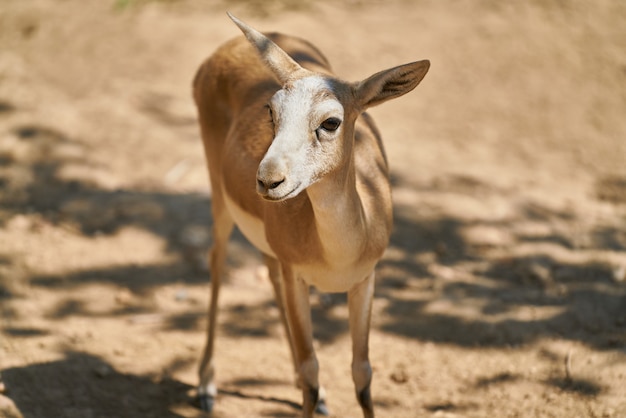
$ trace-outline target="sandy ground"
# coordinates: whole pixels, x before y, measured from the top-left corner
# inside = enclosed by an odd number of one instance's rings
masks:
[[[355,81],[387,67],[428,57],[432,70],[414,93],[372,110],[385,139],[393,171],[396,227],[389,250],[380,265],[371,337],[375,404],[379,417],[626,417],[626,3],[620,0],[499,2],[493,1],[236,1],[230,2],[110,0],[2,0],[0,10],[0,416],[29,418],[150,417],[202,417],[195,400],[196,368],[204,342],[209,279],[203,255],[210,244],[209,188],[189,86],[198,64],[220,44],[239,33],[224,13],[228,9],[262,30],[276,30],[303,36],[322,48],[341,77]],[[230,246],[229,275],[223,293],[217,350],[220,393],[214,417],[298,417],[300,401],[271,289],[256,252],[237,235]],[[359,417],[350,375],[350,348],[345,297],[312,293],[316,344],[332,417]]]

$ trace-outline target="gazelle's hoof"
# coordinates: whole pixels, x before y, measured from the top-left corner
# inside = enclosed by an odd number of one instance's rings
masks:
[[[324,416],[328,416],[330,415],[329,410],[324,399],[320,399],[317,404],[316,407],[315,411],[316,413]]]
[[[198,396],[201,410],[205,411],[206,412],[212,412],[215,400],[214,396],[209,395],[207,394],[203,394],[205,395],[200,395]]]

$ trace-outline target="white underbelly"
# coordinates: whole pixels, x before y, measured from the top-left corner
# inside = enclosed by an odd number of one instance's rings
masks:
[[[235,223],[244,236],[259,250],[264,253],[271,256],[276,257],[267,240],[263,223],[260,219],[246,212],[242,209],[225,193],[224,196],[227,209],[231,215]]]

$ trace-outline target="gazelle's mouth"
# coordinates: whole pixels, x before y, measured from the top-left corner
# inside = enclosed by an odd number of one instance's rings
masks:
[[[298,183],[292,190],[287,193],[282,194],[277,196],[273,194],[273,190],[271,190],[266,194],[262,194],[263,199],[270,201],[277,202],[289,199],[293,197],[294,197],[300,193],[300,189],[301,183]]]

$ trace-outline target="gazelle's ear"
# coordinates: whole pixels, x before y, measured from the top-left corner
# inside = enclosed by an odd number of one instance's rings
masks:
[[[403,65],[379,72],[360,82],[354,85],[355,93],[357,100],[357,104],[364,110],[368,108],[403,95],[411,91],[419,84],[426,74],[430,66],[430,62],[427,60],[426,60]]]
[[[294,74],[299,71],[306,71],[297,63],[283,50],[267,37],[231,14],[227,13],[230,18],[241,30],[252,45],[256,48],[264,62],[275,75],[280,82],[284,84],[291,79]]]

